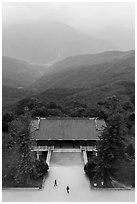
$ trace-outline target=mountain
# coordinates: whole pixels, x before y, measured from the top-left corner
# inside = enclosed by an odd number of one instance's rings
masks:
[[[26,97],[30,97],[32,96],[46,103],[52,101],[54,101],[64,106],[68,107],[72,102],[77,101],[90,105],[95,103],[109,96],[115,95],[119,98],[125,101],[130,99],[135,93],[135,50],[130,50],[132,51],[124,52],[114,51],[101,53],[92,55],[82,55],[70,57],[63,60],[46,69],[44,76],[40,78],[35,82],[30,85],[24,89],[16,89],[12,90],[6,86],[4,87],[3,96],[6,105],[8,105],[8,100],[11,104],[20,100]]]
[[[2,81],[4,86],[9,86],[13,88],[23,88],[30,85],[33,81],[34,82],[44,74],[47,68],[46,66],[43,66],[32,64],[27,63],[27,62],[15,59],[3,56],[2,59]]]
[[[58,22],[36,21],[34,22],[22,23],[18,24],[14,24],[3,27],[2,34],[3,38],[2,39],[3,45],[2,49],[3,55],[27,61],[31,63],[43,64],[52,63],[52,64],[69,56],[88,53],[95,53],[111,49],[115,49],[115,45],[104,40],[99,39],[91,36],[92,35],[85,34],[65,24]]]
[[[134,67],[134,62],[135,52],[133,51],[124,52],[116,51],[108,51],[110,52],[105,52],[97,54],[89,55],[91,54],[85,55],[81,55],[67,58],[64,60],[55,64],[48,69],[44,76],[39,79],[34,83],[32,83],[30,87],[33,91],[38,92],[36,91],[40,92],[43,91],[47,89],[62,88],[68,88],[72,89],[77,88],[88,88],[92,87],[92,84],[102,82],[103,76],[107,79],[115,74],[120,75],[121,71],[125,71],[127,67]],[[134,69],[130,71],[132,72],[134,76]]]
[[[108,96],[114,95],[118,96],[121,100],[127,100],[134,94],[135,88],[135,51],[130,51],[126,52],[110,52],[104,53],[97,55],[91,63],[90,60],[93,57],[92,55],[84,56],[83,57],[89,59],[89,60],[86,60],[87,64],[81,63],[83,56],[78,56],[67,59],[59,63],[58,62],[56,66],[60,69],[54,73],[50,73],[45,75],[33,85],[33,90],[37,91],[36,97],[42,100],[47,101],[56,101],[63,104],[67,104],[73,101],[77,100],[83,103],[89,104],[94,103]],[[73,63],[68,65],[68,61]],[[61,67],[62,62],[63,66]],[[54,69],[55,71],[55,64]],[[106,57],[109,56],[109,58]],[[65,65],[66,61],[66,67]]]
[[[100,38],[101,35],[101,39],[109,41],[109,42],[113,42],[114,45],[115,43],[116,49],[123,51],[134,49],[135,49],[135,31],[134,27],[116,26],[112,26],[107,27],[107,26],[102,28],[94,29],[90,27],[88,28],[86,28],[84,29],[86,34],[92,35],[98,37],[96,38]]]
[[[20,100],[21,100],[33,94],[33,93],[25,89],[21,89],[15,88],[8,86],[4,86],[3,84],[2,89],[2,104],[3,110],[8,106],[12,106],[10,105],[14,104]]]

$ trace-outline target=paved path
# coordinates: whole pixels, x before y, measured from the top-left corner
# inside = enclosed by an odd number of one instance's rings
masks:
[[[106,201],[112,202],[116,202],[120,201],[125,202],[129,202],[134,201],[135,195],[135,191],[126,191],[122,190],[118,191],[106,190],[91,190],[89,187],[89,183],[87,179],[85,177],[83,170],[80,166],[75,166],[71,167],[51,167],[49,176],[45,183],[45,186],[43,190],[4,190],[2,196],[3,194],[3,201],[16,202],[49,202],[102,202],[108,202]],[[70,194],[66,194],[66,185],[70,185]],[[58,185],[57,187],[53,187],[54,183],[54,179],[57,179]]]
[[[122,202],[130,201],[128,202],[134,201],[135,196],[135,192],[133,191],[126,191],[98,190],[94,190],[90,189],[89,182],[89,181],[86,177],[83,170],[83,163],[79,161],[81,156],[80,153],[76,155],[76,157],[72,159],[72,153],[70,156],[71,160],[69,162],[69,166],[67,165],[68,161],[66,160],[64,154],[60,155],[57,153],[58,155],[53,154],[53,156],[51,159],[51,163],[49,175],[45,182],[45,185],[43,190],[4,190],[2,196],[3,194],[3,201],[18,202],[53,202],[102,202],[108,202],[106,201],[113,202],[124,201]],[[69,185],[70,187],[70,194],[66,194],[66,186]],[[58,186],[54,188],[54,182],[55,178],[57,180]],[[73,165],[76,158],[78,162],[77,165]],[[56,159],[59,156],[61,160]]]
[[[85,175],[83,171],[83,167],[81,166],[69,166],[63,167],[60,166],[56,167],[51,167],[50,170],[50,174],[45,184],[44,192],[49,192],[52,194],[52,198],[51,201],[65,201],[63,202],[72,201],[81,201],[81,198],[84,202],[85,200],[85,193],[88,188],[88,192],[90,188],[89,184],[89,180],[85,177]],[[70,194],[67,194],[66,191],[67,184],[70,188]],[[57,187],[53,187],[55,178],[57,181],[58,186]]]

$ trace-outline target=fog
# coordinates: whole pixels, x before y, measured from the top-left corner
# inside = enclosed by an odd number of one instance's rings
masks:
[[[61,21],[65,23],[80,29],[87,30],[93,28],[102,28],[110,26],[125,27],[130,27],[134,28],[134,17],[135,13],[134,8],[134,4],[132,3],[90,3],[92,2],[85,3],[82,2],[78,3],[3,3],[3,25],[8,24],[14,23],[22,21],[29,21],[41,19],[48,20],[56,20]]]
[[[40,63],[55,61],[61,56],[60,59],[67,56],[88,53],[95,53],[108,50],[118,50],[125,51],[135,49],[135,18],[134,3],[99,3],[83,2],[75,3],[71,2],[69,3],[34,3],[26,3],[22,2],[20,3],[3,3],[2,15],[3,29],[3,53],[4,55],[21,59],[31,62]],[[39,57],[41,56],[41,59],[35,59]],[[35,32],[35,36],[31,34]],[[86,36],[79,36],[83,34]]]

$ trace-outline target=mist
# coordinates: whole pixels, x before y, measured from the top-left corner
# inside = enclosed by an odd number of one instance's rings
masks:
[[[56,61],[57,58],[61,59],[70,55],[73,55],[89,53],[96,53],[111,50],[118,50],[125,51],[135,49],[135,16],[134,3],[93,3],[89,2],[69,3],[34,3],[24,3],[3,3],[2,17],[3,27],[3,55],[17,58],[37,63]],[[28,50],[35,52],[34,50],[39,50],[40,47],[41,51],[40,51],[42,59],[35,60],[38,53],[32,57],[27,57],[32,54],[28,53]],[[43,50],[40,44],[35,45],[36,41],[38,42],[41,37],[41,43],[45,42]],[[74,43],[77,44],[75,48],[69,45]],[[25,51],[27,56],[23,56]],[[88,42],[92,46],[88,46]],[[56,47],[52,45],[56,43]],[[48,49],[44,50],[46,46]],[[53,48],[55,52],[53,55]],[[19,43],[15,46],[16,42]],[[67,48],[65,47],[68,42]],[[41,53],[47,53],[44,55]],[[17,48],[21,50],[16,50]],[[43,59],[47,57],[44,61]],[[80,48],[80,44],[82,44]]]
[[[127,27],[134,28],[134,17],[135,13],[134,8],[134,4],[132,3],[85,3],[81,2],[79,3],[3,3],[3,25],[14,23],[22,21],[33,21],[41,19],[46,20],[57,20],[65,23],[77,28],[79,27],[80,29],[87,30],[90,28],[103,28],[109,26]]]

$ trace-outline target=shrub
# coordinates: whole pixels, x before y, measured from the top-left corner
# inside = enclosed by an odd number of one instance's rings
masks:
[[[133,156],[134,156],[135,152],[134,148],[133,148],[132,144],[129,144],[125,150],[125,151],[130,157]]]
[[[91,179],[93,179],[93,178],[95,174],[95,170],[96,164],[93,162],[89,162],[84,166],[84,170],[87,176]]]
[[[7,132],[9,127],[9,123],[14,119],[14,117],[13,113],[4,113],[2,116],[2,130],[6,132]]]
[[[40,177],[47,173],[49,168],[47,163],[46,163],[42,160],[35,160],[34,165],[33,175],[32,175],[36,180],[39,176]]]

